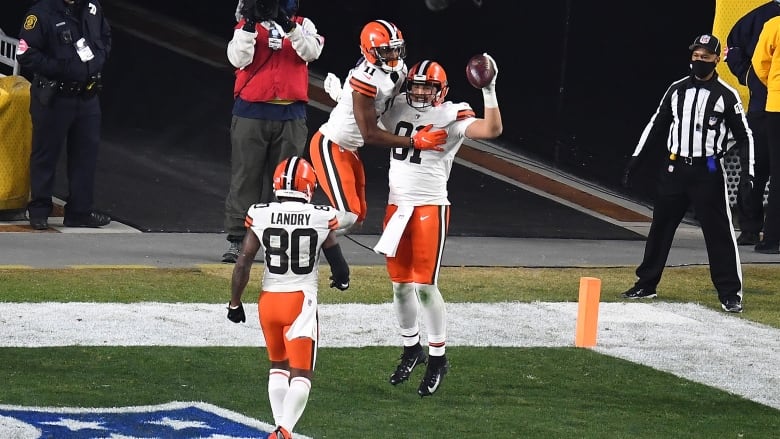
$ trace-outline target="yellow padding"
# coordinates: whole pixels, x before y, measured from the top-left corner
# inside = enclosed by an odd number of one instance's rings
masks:
[[[25,207],[28,201],[30,188],[29,175],[29,165],[32,137],[32,124],[29,111],[30,95],[30,82],[21,76],[6,76],[0,78],[0,210],[20,209]]]
[[[747,109],[749,98],[749,93],[747,87],[740,85],[737,79],[730,71],[725,61],[726,55],[727,37],[732,28],[737,21],[746,14],[757,7],[767,3],[767,0],[717,0],[716,4],[712,34],[718,38],[721,42],[722,49],[721,60],[717,67],[717,71],[720,77],[739,92],[744,108]]]

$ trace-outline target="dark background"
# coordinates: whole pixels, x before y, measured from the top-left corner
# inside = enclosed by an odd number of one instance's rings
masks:
[[[651,2],[593,0],[589,1],[555,0],[528,2],[482,1],[479,8],[472,0],[451,0],[448,8],[437,12],[429,10],[423,0],[386,2],[302,0],[299,13],[312,19],[327,42],[321,58],[310,65],[312,71],[322,74],[331,71],[343,78],[359,56],[359,32],[366,22],[380,17],[397,23],[408,44],[408,65],[425,58],[437,59],[447,70],[451,85],[450,100],[466,100],[481,112],[481,93],[468,85],[462,72],[470,56],[486,51],[493,55],[499,66],[498,94],[506,127],[499,144],[620,192],[619,177],[626,160],[669,83],[687,73],[689,60],[688,44],[696,35],[711,31],[716,0],[657,1]],[[132,3],[183,21],[227,41],[232,35],[235,1],[157,0],[136,0]],[[4,2],[0,28],[15,37],[31,0]],[[112,119],[138,118],[139,112],[105,99],[104,108],[109,126]],[[126,93],[170,94],[176,87],[162,81]],[[133,50],[135,70],[155,71],[155,66],[145,62],[144,52]],[[652,185],[637,184],[631,195],[651,199]],[[142,131],[164,121],[141,119],[133,123]],[[653,179],[653,166],[644,166],[637,178]],[[116,49],[109,63],[125,63]],[[209,87],[209,78],[203,78],[203,87]],[[103,1],[108,11],[112,0]],[[202,110],[181,108],[195,113]]]
[[[550,0],[535,3],[483,0],[479,7],[471,0],[451,0],[448,8],[435,12],[428,9],[424,0],[384,2],[302,0],[300,14],[312,19],[326,42],[321,58],[310,64],[310,70],[321,77],[332,71],[342,78],[359,57],[359,34],[365,22],[381,18],[397,23],[407,42],[409,65],[426,58],[435,59],[447,69],[451,89],[447,99],[470,102],[479,115],[482,111],[482,95],[465,81],[465,64],[472,55],[486,51],[495,57],[500,69],[497,91],[504,121],[504,134],[494,142],[510,150],[642,202],[652,202],[656,166],[648,164],[637,173],[630,193],[618,186],[622,170],[640,134],[668,85],[688,72],[690,41],[712,28],[716,0],[633,2]],[[112,52],[104,72],[102,144],[96,179],[95,206],[115,219],[144,231],[220,232],[230,169],[230,127],[233,79],[232,69],[214,67],[143,40],[116,25]],[[450,235],[604,239],[641,239],[640,235],[457,164],[450,177],[450,196],[453,206]],[[227,44],[235,24],[235,1],[136,0],[130,3],[189,25]],[[363,233],[379,233],[387,191],[387,154],[382,150],[367,147],[361,154],[366,167],[369,214]],[[16,37],[31,0],[3,4],[0,28]],[[308,114],[310,135],[325,119],[328,113],[311,107]],[[67,195],[64,167],[58,172],[56,194],[61,198]],[[108,0],[103,1],[109,23],[119,10]],[[139,27],[154,18],[133,18]],[[660,144],[655,159],[661,159],[664,150]]]

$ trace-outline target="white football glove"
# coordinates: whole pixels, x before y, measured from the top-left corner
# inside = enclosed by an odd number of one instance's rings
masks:
[[[495,88],[497,78],[498,74],[498,68],[496,63],[492,56],[485,52],[483,55],[488,58],[492,65],[495,71],[492,81],[486,86],[482,90],[485,108],[497,108],[498,106],[496,93]]]
[[[338,102],[342,91],[342,85],[340,80],[337,76],[332,73],[328,73],[323,83],[324,89],[327,94],[336,102]]]

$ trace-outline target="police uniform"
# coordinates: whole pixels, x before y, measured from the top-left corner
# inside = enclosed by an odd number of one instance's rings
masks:
[[[101,111],[97,93],[101,87],[100,76],[111,47],[110,27],[104,17],[101,4],[96,0],[38,0],[30,9],[20,30],[17,58],[22,68],[33,73],[30,110],[33,125],[32,148],[30,163],[31,198],[28,204],[30,223],[36,229],[48,228],[47,219],[52,210],[52,195],[56,169],[63,142],[67,143],[68,196],[65,204],[64,225],[78,227],[96,227],[110,223],[108,216],[93,211],[94,178],[100,135]]]
[[[705,239],[710,265],[711,278],[725,311],[741,312],[742,288],[742,272],[732,223],[722,159],[731,145],[749,152],[746,165],[749,175],[753,175],[753,140],[737,91],[720,79],[715,71],[711,69],[712,75],[708,80],[700,80],[692,74],[671,84],[664,96],[659,107],[644,130],[631,159],[636,161],[646,146],[665,142],[668,150],[668,158],[661,171],[651,226],[647,239],[643,261],[636,270],[637,280],[634,286],[623,294],[628,298],[655,297],[655,289],[661,278],[676,230],[689,207],[693,206]],[[720,51],[720,42],[713,35],[701,35],[690,47],[691,51],[701,46],[718,55]],[[697,68],[695,60],[691,67]]]

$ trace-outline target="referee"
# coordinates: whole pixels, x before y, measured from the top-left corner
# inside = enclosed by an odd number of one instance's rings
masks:
[[[742,312],[742,278],[741,265],[732,224],[722,159],[731,145],[748,152],[748,175],[741,183],[749,188],[754,174],[753,141],[737,91],[720,79],[715,69],[720,59],[721,44],[714,35],[705,34],[697,37],[689,47],[691,51],[691,74],[672,83],[667,90],[657,110],[644,130],[623,175],[623,185],[628,186],[631,172],[635,169],[645,147],[654,147],[665,141],[669,155],[660,173],[657,195],[650,229],[646,243],[643,261],[636,270],[637,282],[621,295],[625,298],[634,299],[657,297],[656,288],[661,278],[676,230],[689,207],[693,205],[704,236],[710,264],[710,273],[724,312]]]

